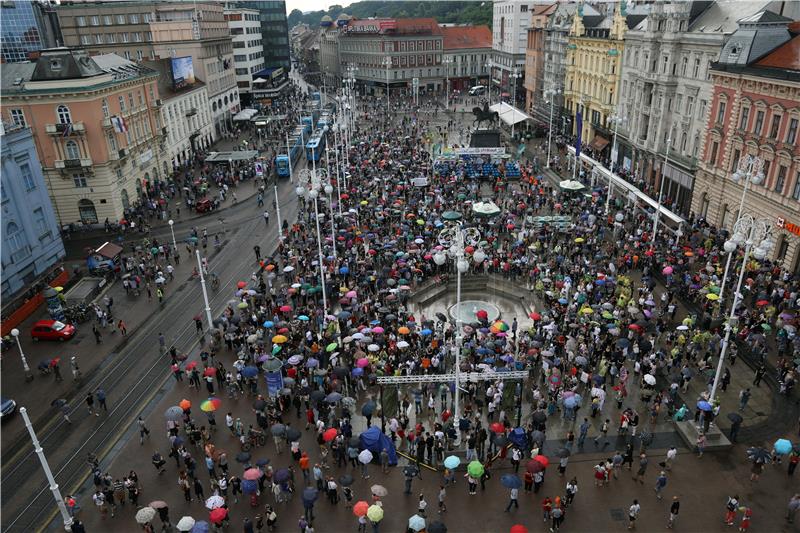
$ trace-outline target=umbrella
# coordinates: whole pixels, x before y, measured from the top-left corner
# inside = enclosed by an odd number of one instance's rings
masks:
[[[566,448],[560,448],[556,453],[557,456],[561,458],[565,458],[570,456],[571,454],[570,450]]]
[[[303,501],[311,503],[317,500],[318,494],[318,490],[312,487],[308,487],[303,490],[302,497]]]
[[[388,495],[388,491],[384,486],[375,484],[377,485],[372,485],[370,489],[372,494],[379,497],[384,497]]]
[[[352,485],[354,481],[353,477],[349,474],[344,474],[346,475],[342,475],[339,479],[339,484],[343,486],[348,486]]]
[[[205,377],[213,376],[217,373],[217,369],[214,367],[209,367],[204,370],[203,375]]]
[[[253,366],[245,366],[247,367],[243,368],[241,372],[244,377],[249,378],[255,377],[259,373],[258,368],[257,368]]]
[[[549,461],[546,456],[540,454],[534,457],[533,460],[542,464],[545,468],[549,465]]]
[[[416,514],[409,518],[408,525],[408,529],[412,531],[418,532],[426,528],[426,522],[424,518]]]
[[[187,399],[182,399],[179,403],[179,407],[184,410],[184,411],[187,410],[191,407],[191,403],[192,402]]]
[[[167,508],[168,506],[166,502],[159,500],[155,500],[157,501],[149,502],[148,506],[154,509],[158,509]]]
[[[408,477],[412,477],[417,475],[419,474],[419,470],[417,466],[412,464],[409,464],[403,468],[403,474]]]
[[[211,412],[215,411],[219,408],[221,404],[221,400],[217,398],[213,397],[209,397],[209,398],[201,403],[200,408],[203,412]]]
[[[65,399],[61,398],[62,399],[56,399],[51,402],[51,406],[56,407],[61,407],[67,404],[67,402]]]
[[[183,532],[187,532],[191,531],[195,524],[195,519],[190,516],[185,516],[180,519],[176,525],[176,530]]]
[[[241,489],[244,494],[252,494],[258,492],[258,488],[259,484],[257,480],[243,480],[241,484]]]
[[[713,410],[713,408],[710,403],[704,400],[702,400],[697,402],[697,408],[703,411],[709,412]]]
[[[209,517],[211,522],[218,523],[222,522],[227,516],[228,512],[225,508],[221,507],[214,509],[210,512]]]
[[[267,405],[266,401],[262,399],[258,399],[254,401],[252,405],[254,410],[259,411],[263,410]]]
[[[460,465],[461,461],[459,457],[455,456],[448,456],[444,461],[444,466],[449,469],[452,470],[456,468]]]
[[[523,525],[519,524],[515,524],[510,528],[509,533],[528,533],[528,528]]]
[[[288,339],[286,336],[282,335],[276,335],[272,338],[272,342],[276,344],[281,344],[286,343]]]
[[[284,468],[283,468],[276,471],[273,477],[277,482],[281,482],[285,481],[290,478],[290,473],[288,469]]]
[[[362,500],[355,503],[353,507],[353,512],[357,517],[366,516],[369,506],[367,502]]]
[[[246,480],[257,480],[263,476],[263,472],[257,468],[250,468],[243,473],[242,478]]]
[[[376,406],[373,402],[369,402],[362,406],[362,415],[366,417],[367,416],[372,416],[375,410]]]
[[[478,460],[474,460],[468,464],[467,468],[468,474],[474,478],[480,478],[484,472],[484,467]]]
[[[656,384],[656,377],[651,374],[645,374],[643,378],[644,382],[652,386]]]
[[[192,529],[191,528],[191,533],[208,533],[209,529],[209,525],[208,522],[204,521],[196,521]]]
[[[429,533],[447,533],[447,528],[445,524],[439,521],[435,521],[427,525],[426,532]]]
[[[286,431],[286,439],[291,442],[299,441],[301,435],[300,431],[293,427],[289,427]]]
[[[519,477],[513,474],[504,474],[501,478],[501,484],[505,487],[510,489],[522,487],[522,482]]]
[[[263,459],[259,459],[256,461],[256,465],[261,466],[266,466],[271,461],[267,458],[261,458]]]
[[[366,450],[361,451],[358,456],[358,460],[363,464],[369,464],[373,459],[373,455],[370,450],[364,449]]]
[[[766,464],[771,462],[771,453],[767,449],[759,447],[752,447],[747,449],[747,454],[748,458],[755,463],[762,463]]]
[[[145,524],[151,521],[156,515],[156,510],[153,508],[148,506],[140,509],[136,512],[135,519],[138,524]]]
[[[732,423],[736,424],[740,424],[743,420],[742,416],[737,413],[728,413],[727,417]]]
[[[275,423],[277,424],[272,425],[270,429],[271,432],[273,436],[281,436],[285,435],[286,429],[286,428],[283,424]]]
[[[335,428],[328,428],[323,434],[323,438],[324,442],[330,442],[334,440],[338,434],[338,430]]]
[[[170,420],[178,420],[182,418],[184,412],[182,408],[178,406],[172,406],[165,411],[165,417]]]
[[[205,505],[207,509],[211,510],[224,506],[225,502],[224,498],[218,495],[213,495],[206,500]]]
[[[251,456],[252,455],[248,452],[239,452],[235,457],[235,461],[242,463],[246,463],[250,460]]]
[[[532,459],[526,464],[526,469],[533,474],[543,471],[546,467],[540,462]]]
[[[782,455],[786,455],[792,451],[792,444],[789,440],[785,439],[779,439],[775,441],[773,448],[776,454]]]
[[[384,516],[384,511],[382,507],[376,504],[372,504],[368,509],[366,514],[369,520],[373,522],[379,522]]]

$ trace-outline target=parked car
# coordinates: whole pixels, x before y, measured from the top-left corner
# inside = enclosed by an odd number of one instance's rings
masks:
[[[43,340],[52,340],[63,341],[71,339],[75,335],[76,329],[73,325],[53,320],[40,320],[34,324],[31,332],[31,336],[34,341]]]
[[[5,420],[16,412],[16,402],[13,400],[5,398],[0,398],[0,419]]]

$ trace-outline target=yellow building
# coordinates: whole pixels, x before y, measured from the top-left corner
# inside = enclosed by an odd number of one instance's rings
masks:
[[[577,136],[577,111],[582,111],[582,141],[599,154],[610,142],[612,129],[608,118],[614,114],[618,99],[618,90],[625,33],[630,24],[638,23],[643,16],[629,16],[625,2],[619,2],[610,16],[584,16],[582,4],[573,20],[566,52],[567,61],[564,94],[566,108],[572,117],[571,132]]]

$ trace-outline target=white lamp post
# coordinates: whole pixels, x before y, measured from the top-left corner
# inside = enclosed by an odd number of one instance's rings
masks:
[[[16,342],[20,355],[25,375],[25,381],[29,382],[33,380],[33,376],[30,370],[29,364],[21,346],[19,339],[20,332],[17,328],[11,329],[11,334],[14,338]]]
[[[168,223],[170,227],[173,245],[173,249],[176,256],[177,258],[179,255],[179,250],[176,244],[176,242],[173,225],[174,227],[174,220],[170,219]]]
[[[666,175],[665,175],[668,164],[669,153],[671,146],[671,136],[667,140],[667,145],[665,153],[665,157],[660,174],[660,182],[657,207],[656,211],[654,215],[654,220],[651,239],[651,243],[655,243],[657,233],[658,225],[662,204],[662,199],[664,184],[666,180]]]
[[[201,258],[200,251],[196,248],[196,256],[197,260],[203,298],[204,299],[205,311],[209,330],[213,329],[213,319],[211,314],[211,310],[209,302]]]
[[[21,407],[19,411],[24,421],[34,447],[34,450],[39,459],[46,476],[51,491],[62,518],[64,529],[71,532],[71,526],[73,522],[73,518],[69,515],[58,485],[55,480],[36,434],[33,428],[25,407]]]
[[[516,66],[512,71],[511,76],[513,79],[512,104],[512,108],[516,109],[516,96],[517,80],[523,75]],[[512,120],[512,140],[515,133],[515,125],[516,121]],[[514,118],[512,113],[512,118]]]
[[[561,89],[552,88],[544,91],[544,96],[549,99],[550,107],[549,127],[548,136],[548,140],[547,157],[546,168],[550,168],[551,149],[552,137],[552,125],[553,119],[554,103],[556,95],[561,94]]]
[[[454,399],[456,424],[460,417],[460,360],[463,337],[463,324],[461,318],[461,275],[469,270],[469,264],[464,254],[466,245],[477,247],[472,257],[477,266],[485,260],[486,255],[478,246],[480,242],[481,236],[478,230],[474,228],[464,228],[459,222],[442,230],[439,234],[438,239],[444,250],[436,253],[433,257],[434,263],[441,267],[446,261],[448,255],[455,259],[457,278],[456,325],[456,337],[457,343],[455,361],[455,374],[456,378]]]
[[[612,176],[614,171],[615,161],[617,153],[617,142],[618,128],[619,124],[623,123],[628,119],[624,116],[615,115],[609,116],[608,121],[614,124],[614,132],[612,148],[608,189],[605,209],[605,213],[607,216],[609,212],[610,200],[612,195],[613,187]]]
[[[744,254],[733,302],[728,320],[725,325],[725,336],[722,343],[717,369],[708,402],[713,403],[721,376],[732,330],[738,320],[736,313],[741,297],[741,289],[747,265],[751,251],[757,260],[763,260],[774,244],[768,238],[771,223],[765,219],[756,219],[748,214],[744,214],[735,223],[733,229],[733,235],[730,240],[725,242],[725,248],[731,255],[740,246],[744,246]]]
[[[488,93],[487,97],[490,107],[492,102],[491,97],[493,82],[493,69],[494,65],[492,61],[490,60],[486,62],[485,66],[488,70]]]
[[[282,221],[280,213],[280,203],[278,195],[277,183],[274,183],[273,188],[274,186],[275,203],[276,207],[277,227],[279,242],[283,242],[282,225]]]
[[[734,182],[738,182],[743,181],[743,189],[737,216],[737,220],[742,217],[745,198],[750,184],[758,185],[764,180],[763,167],[763,160],[756,156],[748,155],[740,159],[735,173],[731,177]],[[724,292],[733,256],[733,252],[737,249],[732,241],[728,241],[724,244],[724,248],[728,255],[719,294],[719,301],[722,302],[724,296]]]
[[[387,95],[386,93],[387,111],[387,120],[390,110],[390,96],[389,92],[390,82],[390,70],[392,63],[391,57],[388,56],[383,59],[383,64],[386,68],[386,87]]]
[[[445,57],[442,62],[444,66],[446,79],[445,89],[446,97],[446,105],[445,107],[446,111],[449,110],[449,70],[450,66],[453,62],[453,57]]]
[[[323,311],[325,316],[328,316],[327,298],[321,238],[319,219],[318,201],[319,191],[321,186],[319,178],[314,171],[312,172],[307,169],[302,169],[298,175],[299,183],[296,192],[298,196],[313,199],[318,249],[318,266],[323,299]]]

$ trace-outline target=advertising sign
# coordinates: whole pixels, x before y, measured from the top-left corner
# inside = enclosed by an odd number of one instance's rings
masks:
[[[469,147],[467,148],[459,148],[455,150],[456,154],[461,156],[468,155],[484,155],[497,156],[505,154],[505,149],[502,147]]]
[[[278,395],[283,388],[283,378],[281,372],[267,372],[266,377],[267,387],[269,396],[274,397]]]
[[[171,58],[171,64],[173,88],[177,90],[193,85],[195,82],[195,75],[193,69],[192,57],[190,56]]]
[[[263,168],[263,164],[260,162],[255,162],[254,169],[255,167],[255,172],[257,177],[262,177],[264,172]]]

